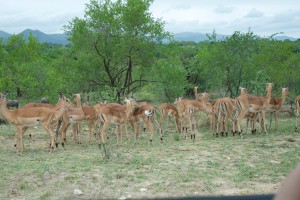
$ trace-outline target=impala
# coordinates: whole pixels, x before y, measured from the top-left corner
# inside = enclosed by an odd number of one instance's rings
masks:
[[[225,97],[223,98],[217,99],[212,103],[213,111],[213,126],[214,128],[216,123],[216,137],[220,133],[221,136],[223,136],[225,131],[226,136],[228,136],[228,132],[227,123],[228,119],[230,119],[232,130],[233,136],[235,135],[235,131],[234,116],[235,110],[236,112],[235,100],[230,98]]]
[[[167,123],[166,127],[168,127],[169,123],[169,117],[171,117],[171,115],[174,119],[174,123],[176,127],[176,129],[180,134],[179,120],[179,115],[178,111],[176,107],[172,105],[167,103],[164,103],[159,106],[159,111],[160,109],[161,114],[160,118],[158,122],[161,127],[162,127],[162,122],[167,116]]]
[[[205,109],[203,107],[200,102],[201,101],[195,100],[182,99],[180,96],[174,103],[177,107],[181,121],[181,128],[180,128],[182,135],[183,138],[186,138],[186,135],[188,131],[188,126],[191,133],[191,138],[194,142],[195,138],[196,125],[197,123],[195,113]]]
[[[20,154],[22,153],[24,148],[23,139],[23,135],[26,130],[30,127],[35,126],[39,124],[44,128],[49,135],[50,139],[50,151],[54,150],[55,138],[55,134],[51,128],[51,124],[58,122],[63,115],[65,111],[65,97],[61,96],[58,104],[60,109],[56,110],[52,110],[48,108],[42,107],[35,107],[23,108],[12,110],[8,110],[6,103],[6,99],[5,95],[1,94],[0,97],[1,109],[1,113],[6,120],[10,123],[16,126],[16,137],[15,135],[16,143],[17,153]]]
[[[85,116],[81,106],[81,101],[80,94],[74,94],[75,101],[77,102],[77,107],[74,107],[71,102],[68,102],[65,113],[64,114],[62,118],[61,126],[59,132],[60,130],[60,132],[61,139],[63,148],[66,142],[66,133],[68,128],[71,124],[74,126],[73,129],[73,140],[79,143],[81,142],[80,135],[79,136],[78,122],[80,122],[85,119]]]
[[[126,98],[125,101],[126,103],[125,110],[117,105],[106,105],[102,106],[97,109],[97,114],[98,118],[103,124],[102,128],[101,129],[99,140],[99,146],[103,145],[105,152],[105,147],[107,136],[106,131],[109,126],[112,123],[116,123],[114,124],[125,126],[125,130],[127,133],[127,122],[134,108],[135,101],[131,99]],[[122,138],[123,134],[121,133],[120,132],[121,142],[119,142],[119,134],[117,134],[117,144],[118,146],[122,144]]]
[[[278,119],[280,110],[281,110],[284,103],[287,95],[288,95],[288,88],[282,88],[282,94],[281,98],[277,98],[275,97],[271,98],[270,102],[267,106],[267,111],[271,111],[270,118],[270,126],[271,128],[272,114],[273,113],[274,113],[275,123],[275,130],[278,130]]]
[[[261,124],[263,119],[263,122],[265,122],[265,113],[268,105],[271,99],[272,84],[271,83],[267,83],[267,95],[265,96],[259,96],[248,94],[242,94],[238,97],[236,99],[236,103],[237,111],[235,116],[236,118],[237,127],[239,135],[242,137],[241,124],[242,119],[243,119],[248,112],[261,112],[261,117],[259,114],[259,123]],[[265,123],[264,123],[263,128],[265,133],[267,134]]]

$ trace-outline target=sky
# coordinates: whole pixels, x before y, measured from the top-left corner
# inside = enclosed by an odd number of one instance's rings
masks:
[[[149,9],[155,19],[160,19],[165,22],[165,30],[172,33],[189,32],[212,33],[214,29],[217,34],[223,34],[230,35],[235,31],[239,31],[245,33],[250,31],[257,35],[264,36],[269,36],[273,34],[278,33],[292,37],[300,38],[300,0],[232,0],[155,0]],[[75,17],[83,18],[85,10],[85,5],[89,3],[89,0],[14,0],[0,0],[0,30],[4,31],[11,34],[17,34],[27,29],[39,30],[47,34],[58,33],[63,33],[63,26],[68,24]]]

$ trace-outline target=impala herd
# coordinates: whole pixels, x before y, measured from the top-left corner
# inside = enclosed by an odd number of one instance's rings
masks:
[[[260,96],[249,94],[245,88],[240,88],[241,91],[240,96],[234,99],[226,97],[217,99],[211,101],[211,95],[206,92],[198,94],[198,87],[194,88],[195,99],[189,99],[177,98],[173,104],[169,103],[164,103],[158,106],[154,106],[147,103],[142,103],[138,105],[134,99],[129,98],[125,98],[124,104],[102,102],[95,105],[82,105],[80,94],[74,94],[75,106],[71,100],[60,94],[57,104],[41,103],[28,103],[22,108],[12,109],[8,109],[6,96],[0,92],[0,117],[16,127],[15,144],[18,154],[22,153],[24,148],[23,139],[24,132],[31,126],[41,125],[49,135],[50,139],[50,152],[57,146],[60,138],[63,147],[66,143],[68,126],[72,125],[73,138],[76,142],[81,143],[80,133],[81,129],[81,122],[86,121],[88,126],[90,143],[94,140],[94,133],[98,133],[99,146],[105,146],[109,139],[106,132],[112,123],[116,125],[115,131],[117,138],[117,145],[121,146],[123,142],[123,132],[129,140],[129,136],[127,124],[129,123],[133,129],[134,135],[134,143],[138,145],[139,127],[139,122],[144,122],[144,132],[147,127],[150,133],[150,145],[152,143],[155,132],[155,126],[160,136],[161,143],[163,140],[163,120],[167,118],[167,127],[171,117],[173,117],[176,130],[184,139],[189,134],[194,142],[199,126],[198,112],[205,112],[210,122],[210,129],[214,135],[228,136],[228,120],[230,121],[231,131],[233,135],[238,134],[243,138],[241,123],[244,118],[247,119],[247,131],[249,123],[253,134],[256,132],[256,124],[258,124],[259,132],[262,130],[267,134],[266,121],[266,113],[273,113],[275,118],[275,129],[278,130],[278,119],[279,113],[288,94],[288,88],[282,88],[282,94],[281,98],[276,98],[271,96],[272,88],[272,84],[267,82],[266,86],[267,96]],[[296,130],[298,126],[298,121],[300,101],[300,94],[295,99]],[[157,122],[156,118],[156,113],[158,110],[161,116]]]

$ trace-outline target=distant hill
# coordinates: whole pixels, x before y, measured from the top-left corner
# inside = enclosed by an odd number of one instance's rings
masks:
[[[275,36],[274,39],[282,41],[284,40],[288,40],[295,41],[299,39],[300,39],[300,38],[296,39],[298,38],[295,38],[287,36]]]
[[[208,40],[208,38],[206,34],[195,32],[182,32],[180,33],[175,33],[174,36],[174,40],[179,41],[189,41],[200,42]],[[225,39],[228,35],[217,34],[216,37],[217,40],[221,40]],[[212,34],[207,34],[210,35]]]
[[[199,42],[203,41],[208,40],[208,38],[206,34],[195,32],[183,32],[179,33],[175,33],[174,36],[174,40],[179,41],[190,41]],[[289,40],[294,41],[298,40],[297,38],[289,37],[290,36],[286,36],[282,35],[284,36],[274,36],[274,39],[283,41],[284,40]],[[230,35],[216,34],[216,39],[218,40],[222,40],[226,38],[226,37],[230,37]],[[212,34],[207,34],[210,35]]]
[[[0,38],[7,39],[12,35],[10,34],[0,30]]]
[[[31,34],[30,33],[35,37],[38,38],[39,42],[42,43],[49,42],[47,43],[62,44],[69,44],[69,42],[66,38],[66,35],[64,34],[46,34],[38,30],[35,30],[27,29],[23,31],[19,34],[23,34],[24,38],[29,38],[27,37]]]
[[[28,29],[25,30],[18,34],[20,35],[21,33],[25,39],[29,39],[28,38],[30,34],[30,33],[39,40],[40,43],[45,43],[62,44],[67,44],[71,43],[67,40],[67,36],[64,34],[46,34],[38,30],[34,30]],[[0,37],[6,39],[7,39],[12,35],[10,34],[5,32],[0,30]]]
[[[23,35],[26,40],[31,32],[34,37],[38,38],[39,42],[44,43],[46,42],[56,44],[67,44],[71,43],[67,40],[67,36],[64,34],[47,34],[37,30],[36,30],[27,29],[18,34],[23,34]],[[174,36],[174,40],[177,41],[188,41],[201,42],[207,40],[208,40],[207,35],[202,33],[194,32],[183,32],[179,33],[175,33]],[[279,40],[288,40],[295,41],[298,39],[293,37],[285,36],[275,36],[274,39]],[[8,39],[11,35],[11,34],[5,32],[0,30],[0,38]],[[227,35],[217,34],[216,37],[217,40],[221,40],[227,38],[225,37],[230,37],[230,35]]]

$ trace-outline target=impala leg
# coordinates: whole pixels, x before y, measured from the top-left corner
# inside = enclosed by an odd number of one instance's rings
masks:
[[[245,116],[247,111],[245,113],[245,111],[240,113],[239,114],[236,121],[237,125],[238,132],[241,138],[243,138],[242,133],[241,126],[241,122],[244,117]]]
[[[264,111],[261,112],[263,123],[263,128],[266,135],[268,135],[268,133],[266,128],[266,124],[265,121],[266,123],[265,118],[266,120],[265,116],[266,112]]]
[[[89,142],[91,143],[93,140],[92,127],[92,122],[93,121],[89,120],[88,119],[87,124],[89,132]]]
[[[158,122],[161,128],[162,126],[163,128],[163,124],[162,123],[166,116],[165,112],[162,111],[160,118]],[[168,126],[166,126],[167,128],[166,129],[168,128]],[[166,132],[168,131],[165,130],[165,131]],[[168,124],[168,123],[167,122],[167,124]]]
[[[134,135],[134,144],[138,144],[139,143],[138,140],[138,136],[139,136],[137,123],[135,122],[130,121],[131,126],[133,127]]]
[[[279,115],[279,111],[277,110],[276,110],[274,115],[275,121],[275,130],[278,131],[279,130],[278,119]]]
[[[20,134],[22,130],[22,127],[17,127],[16,133],[15,136],[16,144],[15,145],[16,149],[16,153],[19,155],[21,155],[20,139]]]
[[[99,145],[100,149],[102,144],[104,152],[106,158],[109,158],[109,155],[106,148],[106,142],[107,136],[106,131],[109,126],[110,123],[108,122],[104,122],[103,126],[101,130],[101,143]]]
[[[48,134],[50,138],[50,151],[51,153],[54,149],[55,143],[55,134],[48,125],[49,124],[42,124],[43,128],[45,129]]]
[[[163,133],[162,130],[161,126],[160,125],[157,120],[153,117],[152,120],[154,123],[159,133],[161,142],[163,142],[163,134],[161,133]]]
[[[148,119],[144,119],[145,124],[146,124],[150,131],[150,145],[152,145],[153,138],[154,132],[153,126],[151,125],[149,119],[147,118]]]
[[[178,120],[179,117],[178,116],[174,116],[174,121],[176,128],[176,129],[180,134],[181,130],[179,124],[179,118]]]
[[[29,127],[24,127],[22,130],[21,135],[20,133],[20,138],[21,152],[23,152],[24,148],[23,136],[25,132],[28,128]]]

